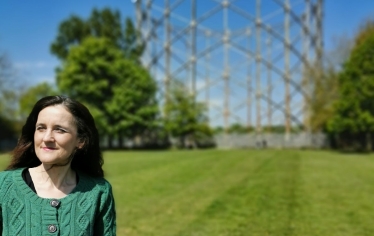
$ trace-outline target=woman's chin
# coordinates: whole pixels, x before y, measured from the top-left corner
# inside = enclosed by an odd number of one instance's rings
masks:
[[[62,160],[62,158],[50,157],[45,156],[40,158],[39,157],[40,162],[45,165],[65,165],[67,161],[67,158],[63,158]]]

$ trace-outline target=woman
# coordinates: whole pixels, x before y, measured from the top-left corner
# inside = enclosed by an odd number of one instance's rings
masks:
[[[36,103],[23,127],[21,136],[14,150],[11,162],[6,171],[0,172],[0,198],[2,235],[116,235],[115,209],[111,186],[103,177],[104,173],[102,168],[103,160],[99,145],[99,136],[92,116],[86,107],[80,103],[69,98],[60,96],[47,96]]]

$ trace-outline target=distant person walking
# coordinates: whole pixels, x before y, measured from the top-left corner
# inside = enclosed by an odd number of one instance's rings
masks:
[[[69,98],[61,96],[49,96],[41,99],[34,106],[22,130],[21,136],[13,152],[11,162],[4,172],[0,172],[0,191],[1,229],[2,235],[64,235],[68,236],[87,235],[116,235],[116,217],[114,200],[111,186],[104,178],[102,154],[99,145],[99,137],[94,120],[88,109],[80,103]]]

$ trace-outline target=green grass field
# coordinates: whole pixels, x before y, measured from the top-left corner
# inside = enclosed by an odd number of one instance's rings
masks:
[[[374,235],[374,155],[347,155],[323,151],[301,151],[253,150],[209,150],[203,151],[137,152],[105,152],[106,177],[112,183],[116,200],[118,235],[136,236],[141,235],[214,236],[265,235],[298,235],[302,236],[315,235],[348,235]],[[4,166],[8,159],[4,154],[0,158],[0,166]]]

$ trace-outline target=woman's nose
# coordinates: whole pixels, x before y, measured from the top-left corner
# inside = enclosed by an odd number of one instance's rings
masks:
[[[44,135],[43,137],[43,141],[45,142],[49,142],[54,141],[53,132],[49,130],[47,130]]]

